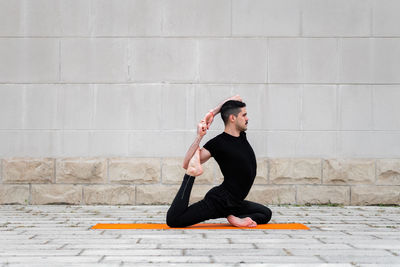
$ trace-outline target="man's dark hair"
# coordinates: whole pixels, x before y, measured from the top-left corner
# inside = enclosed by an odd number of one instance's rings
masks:
[[[237,117],[241,110],[241,108],[246,106],[247,105],[243,102],[235,100],[229,100],[223,104],[220,111],[221,113],[221,117],[224,122],[225,126],[227,124],[229,117],[229,116],[233,114],[236,118]]]

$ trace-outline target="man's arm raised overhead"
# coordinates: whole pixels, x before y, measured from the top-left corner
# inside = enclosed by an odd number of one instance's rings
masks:
[[[197,134],[196,138],[188,150],[185,156],[183,164],[183,168],[186,169],[188,168],[190,160],[191,160],[195,153],[198,148],[199,150],[199,145],[203,137],[206,133],[207,129],[207,126],[204,120],[203,120],[198,124],[197,129]],[[207,161],[211,156],[211,155],[206,149],[202,148],[200,150],[200,163],[203,163]]]
[[[197,127],[197,134],[196,138],[188,150],[185,156],[183,163],[183,169],[187,169],[190,161],[199,147],[199,145],[204,135],[205,135],[211,124],[215,115],[219,113],[222,106],[225,102],[231,100],[235,100],[242,101],[242,99],[239,95],[235,95],[225,100],[219,104],[216,108],[212,109],[208,112],[203,120],[201,120]],[[207,161],[211,157],[211,153],[205,148],[200,148],[200,162],[201,164]]]

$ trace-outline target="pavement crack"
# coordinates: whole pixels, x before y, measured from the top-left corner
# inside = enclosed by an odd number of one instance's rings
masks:
[[[376,235],[369,235],[377,239],[382,239],[382,238]]]
[[[372,228],[379,228],[375,225],[373,225],[369,223],[364,223],[364,225],[366,225]]]
[[[385,250],[395,256],[399,256],[399,254],[394,252],[389,249],[385,249]]]
[[[353,245],[349,243],[344,243],[347,245],[351,247],[351,248],[358,249],[358,248]]]
[[[6,227],[11,223],[9,222],[5,222],[4,224],[0,226],[1,227]]]
[[[285,253],[289,256],[293,256],[293,255],[290,251],[285,248],[282,248]]]
[[[67,243],[64,244],[60,247],[55,250],[60,250],[66,247],[67,245]]]
[[[344,233],[344,234],[352,236],[352,234],[344,230],[339,231],[343,233]]]
[[[213,256],[211,255],[209,256],[210,262],[211,263],[215,263],[215,260]]]
[[[82,249],[76,256],[80,256],[85,250],[86,249]]]
[[[138,238],[138,241],[137,239],[136,244],[139,244],[141,242],[142,238]]]
[[[324,244],[328,244],[326,242],[321,239],[317,237],[314,237],[315,239]]]
[[[254,243],[252,243],[252,244],[255,249],[259,249],[259,247]]]
[[[319,255],[315,255],[318,259],[322,260],[324,263],[328,263],[328,261]]]
[[[99,263],[103,261],[103,259],[107,256],[103,255],[98,261],[97,263]],[[121,261],[121,263],[122,263],[122,262]]]
[[[22,232],[18,233],[18,235],[21,235],[27,232],[27,230],[23,230]]]
[[[27,239],[33,239],[39,235],[36,234],[34,235]]]

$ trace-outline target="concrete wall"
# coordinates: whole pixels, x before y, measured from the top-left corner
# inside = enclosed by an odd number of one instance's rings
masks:
[[[13,158],[51,159],[82,158],[82,163],[88,158],[148,158],[169,159],[183,156],[195,137],[195,126],[207,111],[231,95],[240,94],[248,105],[249,123],[248,138],[258,157],[272,160],[281,158],[314,159],[370,159],[374,161],[400,158],[400,19],[400,2],[396,0],[121,0],[0,0],[0,157],[7,161]],[[202,144],[222,131],[223,124],[218,115]],[[396,176],[394,185],[399,185],[400,176]]]

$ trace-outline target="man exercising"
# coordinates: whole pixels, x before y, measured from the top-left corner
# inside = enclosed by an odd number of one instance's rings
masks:
[[[182,184],[167,213],[167,225],[171,227],[186,227],[210,219],[226,217],[231,225],[239,227],[254,227],[258,224],[265,224],[270,221],[272,213],[269,208],[260,204],[244,200],[250,190],[255,178],[257,165],[254,152],[247,140],[246,135],[248,120],[245,104],[238,94],[226,100],[209,112],[203,120],[197,125],[197,137],[187,152],[182,166],[186,171]],[[205,195],[204,199],[189,206],[189,199],[195,177],[203,173],[201,164],[207,161],[212,156],[216,160],[225,179],[222,184],[213,188]],[[199,148],[200,142],[212,123],[212,118],[220,112],[225,125],[224,132],[208,141],[203,148]]]

